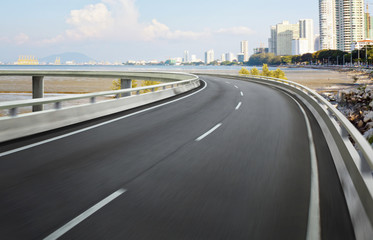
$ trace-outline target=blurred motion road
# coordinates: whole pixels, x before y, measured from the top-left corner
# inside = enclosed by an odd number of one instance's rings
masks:
[[[128,239],[306,239],[310,206],[311,172],[310,144],[305,117],[297,103],[290,96],[279,90],[264,85],[214,77],[202,76],[204,87],[166,104],[149,106],[15,141],[0,144],[0,239],[7,239]],[[321,130],[312,114],[306,109],[312,130],[318,164],[320,225],[321,239],[354,239],[354,233],[340,183],[327,145]]]

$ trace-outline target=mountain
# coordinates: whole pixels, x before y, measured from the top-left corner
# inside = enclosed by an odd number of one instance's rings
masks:
[[[96,60],[92,58],[81,53],[75,52],[67,52],[65,53],[57,54],[48,56],[40,59],[39,62],[54,63],[56,59],[56,58],[60,58],[61,65],[67,62],[68,61],[73,61],[76,63],[87,63],[90,61],[94,61]]]

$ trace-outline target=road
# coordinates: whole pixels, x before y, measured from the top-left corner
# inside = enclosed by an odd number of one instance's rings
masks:
[[[295,97],[276,89],[264,85],[236,80],[202,76],[205,84],[202,88],[177,98],[130,111],[19,140],[1,144],[0,165],[0,239],[121,239],[305,239],[320,231],[321,239],[354,239],[354,234],[344,197],[330,153],[320,128],[312,114]],[[310,135],[314,142],[314,148],[310,142]],[[312,148],[316,154],[312,158]]]

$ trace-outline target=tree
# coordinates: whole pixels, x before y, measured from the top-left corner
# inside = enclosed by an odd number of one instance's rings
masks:
[[[270,71],[267,64],[263,64],[262,71],[261,75],[264,76],[271,77],[272,75],[272,71]]]
[[[241,71],[240,69],[239,74],[246,74],[244,75],[249,74],[251,73],[245,68],[241,68]]]
[[[285,79],[285,80],[287,79],[284,72],[280,69],[279,68],[277,69],[273,72],[273,76],[274,78]]]
[[[254,76],[256,76],[260,75],[260,74],[259,70],[255,67],[254,67],[250,70],[250,74]]]

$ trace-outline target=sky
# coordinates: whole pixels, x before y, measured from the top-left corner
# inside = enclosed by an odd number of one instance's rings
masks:
[[[316,33],[318,32],[318,1],[279,0],[236,0],[232,1],[220,0],[191,0],[185,1],[163,0],[12,0],[2,0],[0,10],[0,62],[9,62],[16,61],[20,55],[32,55],[39,59],[50,55],[68,52],[80,52],[99,61],[124,62],[128,60],[164,60],[176,57],[183,57],[184,50],[188,50],[191,54],[195,54],[203,60],[204,52],[213,48],[217,59],[222,53],[231,52],[235,54],[240,51],[240,40],[249,40],[249,50],[258,47],[263,44],[267,47],[270,33],[270,26],[287,20],[294,24],[300,19],[313,19]]]

